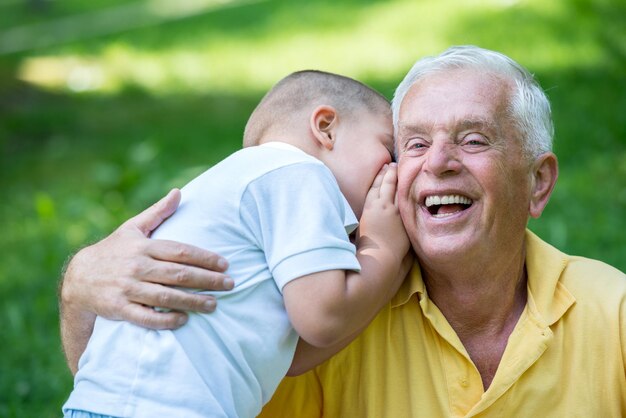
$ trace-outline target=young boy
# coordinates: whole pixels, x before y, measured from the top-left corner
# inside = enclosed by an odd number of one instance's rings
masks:
[[[180,209],[153,234],[153,238],[182,241],[220,253],[229,260],[228,274],[235,279],[235,290],[215,293],[220,308],[212,314],[190,314],[188,324],[175,331],[144,330],[131,324],[98,318],[90,342],[80,361],[74,389],[64,408],[65,416],[166,417],[256,417],[290,367],[302,372],[355,337],[393,295],[403,279],[402,260],[410,247],[394,202],[396,169],[392,162],[393,140],[390,109],[387,100],[369,87],[343,76],[316,71],[302,71],[284,78],[265,96],[250,117],[244,133],[244,149],[227,158],[183,187]],[[354,247],[348,236],[357,227],[357,217],[362,218]],[[299,334],[302,339],[294,359]],[[327,348],[317,353],[314,347]]]

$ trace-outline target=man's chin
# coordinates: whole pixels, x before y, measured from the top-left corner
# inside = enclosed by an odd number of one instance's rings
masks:
[[[428,264],[435,263],[453,263],[465,259],[476,247],[478,243],[471,234],[464,234],[454,233],[452,234],[440,234],[434,235],[426,234],[422,234],[414,247],[418,259]]]

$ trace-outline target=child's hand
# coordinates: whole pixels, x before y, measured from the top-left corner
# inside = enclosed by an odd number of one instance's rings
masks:
[[[407,253],[409,246],[409,241],[395,201],[397,182],[397,166],[394,162],[383,167],[375,179],[366,197],[357,237],[357,247],[360,251],[370,248],[392,254],[400,262]]]

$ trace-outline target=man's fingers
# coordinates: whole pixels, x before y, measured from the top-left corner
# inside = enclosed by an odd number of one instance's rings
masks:
[[[380,198],[386,201],[394,202],[396,192],[397,182],[397,164],[391,163],[384,174],[380,188],[379,194]]]
[[[200,312],[209,313],[214,311],[216,306],[216,301],[214,297],[209,295],[196,293],[190,293],[183,290],[173,288],[152,283],[138,283],[125,289],[125,296],[132,302],[153,307],[165,308],[171,310]]]
[[[153,240],[147,245],[146,254],[154,258],[159,260],[185,264],[202,268],[217,272],[222,272],[226,270],[228,266],[227,260],[219,255],[203,249],[190,245],[168,240]]]
[[[146,273],[146,281],[159,284],[193,289],[210,290],[214,291],[231,290],[234,284],[232,279],[225,274],[192,266],[170,262],[160,262],[159,265],[155,264],[155,268]]]
[[[121,319],[142,327],[147,328],[160,330],[167,329],[174,329],[178,328],[186,323],[188,318],[187,314],[180,312],[158,312],[150,307],[137,304],[127,304],[121,312]]]
[[[124,225],[132,225],[140,230],[145,236],[149,236],[152,231],[158,227],[161,223],[175,212],[180,202],[181,195],[179,189],[173,189],[163,198],[139,214],[125,222]]]

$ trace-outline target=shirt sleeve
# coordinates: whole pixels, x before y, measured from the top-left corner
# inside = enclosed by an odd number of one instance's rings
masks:
[[[269,268],[280,291],[291,280],[313,273],[330,270],[361,270],[356,255],[356,248],[349,240],[346,230],[354,216],[329,169],[320,163],[305,162],[288,165],[269,172],[250,183],[242,196],[241,213],[242,221],[250,227],[257,242],[264,254]]]

